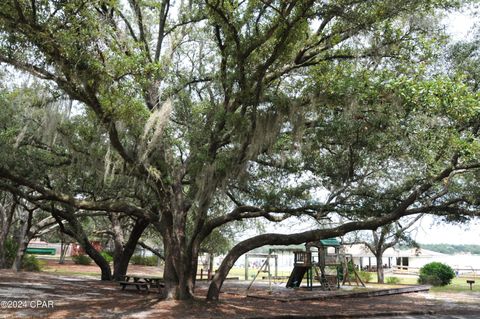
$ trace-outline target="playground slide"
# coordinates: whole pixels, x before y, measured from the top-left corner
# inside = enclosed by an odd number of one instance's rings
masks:
[[[304,276],[307,271],[308,267],[296,266],[295,266],[291,274],[287,283],[286,287],[289,288],[299,287],[302,281]]]

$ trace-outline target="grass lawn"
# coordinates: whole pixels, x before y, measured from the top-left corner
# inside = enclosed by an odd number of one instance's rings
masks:
[[[476,283],[472,285],[472,291],[476,292],[480,292],[480,278],[466,277],[456,277],[452,279],[451,284],[446,286],[440,287],[432,287],[429,291],[436,292],[466,292],[470,291],[470,285],[465,281],[470,280],[475,280]],[[396,277],[400,279],[400,284],[406,284],[411,285],[418,284],[417,279],[419,278],[412,276],[385,276],[385,283],[388,277]],[[372,282],[376,282],[376,274],[374,277]]]
[[[228,275],[230,277],[238,277],[241,279],[239,280],[244,280],[245,276],[245,269],[241,267],[233,267],[230,271]],[[253,279],[253,277],[257,274],[258,270],[258,268],[249,268],[248,274],[250,279],[249,280]],[[283,276],[287,277],[290,276],[291,270],[287,271],[288,270],[278,270],[278,276]],[[266,273],[262,272],[258,275],[257,279],[262,277],[266,277],[269,275]],[[274,276],[274,271],[273,266],[271,270],[271,275]]]
[[[97,272],[88,272],[76,271],[60,270],[46,269],[41,271],[46,272],[52,274],[56,274],[64,276],[95,276],[99,277],[101,273]]]
[[[467,284],[466,280],[475,280],[475,282],[472,286],[472,292],[480,292],[480,278],[471,278],[461,277],[459,278],[454,278],[451,283],[451,284],[446,286],[440,287],[432,287],[431,290],[433,292],[470,292],[470,286],[471,285]]]
[[[432,287],[431,290],[433,292],[469,292],[471,287],[467,284],[466,280],[475,280],[476,282],[472,287],[472,292],[480,292],[480,278],[466,277],[457,277],[453,278],[451,284],[446,286],[440,287]],[[418,285],[418,277],[411,275],[406,276],[404,275],[389,275],[391,274],[385,276],[385,282],[387,283],[388,277],[395,277],[399,279],[399,285]],[[245,272],[244,268],[234,267],[229,273],[229,277],[239,277],[242,281],[244,278]],[[249,268],[249,280],[252,280],[257,273],[258,269]],[[288,277],[292,271],[280,271],[279,269],[278,274],[280,276],[284,276]],[[370,283],[377,283],[377,274],[372,272]],[[267,273],[260,273],[257,280],[261,280],[261,277],[267,276]],[[282,280],[275,280],[275,282],[285,282],[289,279],[284,279]],[[273,268],[272,270],[272,276],[273,274]]]

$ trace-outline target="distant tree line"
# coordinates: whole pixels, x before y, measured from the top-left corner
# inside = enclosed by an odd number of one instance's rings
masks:
[[[459,245],[447,244],[420,244],[421,248],[422,248],[445,254],[453,254],[464,253],[479,254],[480,256],[480,245],[466,244]]]

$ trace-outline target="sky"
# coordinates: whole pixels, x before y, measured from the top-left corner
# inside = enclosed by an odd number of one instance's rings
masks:
[[[436,244],[445,243],[458,245],[461,244],[476,244],[480,245],[480,220],[478,220],[465,224],[456,225],[440,223],[430,216],[424,216],[419,226],[416,230],[416,234],[412,232],[412,236],[418,243],[429,244]]]
[[[446,31],[452,38],[456,40],[471,39],[474,34],[475,18],[471,14],[464,12],[453,12],[447,16],[443,21],[446,26]]]

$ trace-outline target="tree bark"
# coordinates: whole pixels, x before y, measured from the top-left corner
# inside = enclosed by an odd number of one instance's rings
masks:
[[[0,269],[7,268],[11,265],[7,265],[6,256],[5,245],[7,241],[8,236],[12,222],[13,217],[13,213],[15,209],[15,205],[11,206],[13,207],[7,211],[1,203],[0,205]]]
[[[380,250],[376,256],[377,272],[377,278],[378,278],[377,282],[380,283],[384,284],[384,278],[383,259],[383,251]]]
[[[109,217],[112,225],[112,231],[114,247],[113,255],[114,273],[114,280],[118,281],[123,280],[120,276],[121,268],[120,266],[123,262],[122,258],[124,241],[123,230],[120,224],[120,219],[119,221],[117,214],[111,213]],[[125,272],[124,276],[126,274],[126,270]],[[115,269],[118,268],[118,270]]]
[[[12,266],[12,270],[19,271],[22,267],[22,261],[27,247],[32,237],[30,230],[33,211],[23,211],[22,214],[19,230],[17,241],[18,247],[15,259]]]
[[[177,299],[180,294],[179,289],[179,278],[175,270],[174,263],[174,257],[172,252],[172,248],[169,243],[164,243],[165,251],[165,260],[164,271],[165,289],[165,293],[164,297],[167,299]]]
[[[99,252],[95,249],[86,236],[81,238],[81,242],[79,239],[80,246],[81,245],[89,257],[98,265],[101,270],[101,280],[106,281],[108,281],[112,280],[112,275],[110,266],[108,263]]]
[[[160,259],[163,260],[165,259],[164,255],[161,251],[160,249],[156,249],[152,247],[141,241],[138,241],[138,245],[139,245],[143,248],[151,252],[155,255]]]
[[[165,284],[165,299],[186,300],[193,299],[194,285],[194,279],[192,275],[192,260],[199,257],[197,256],[193,256],[192,252],[188,250],[181,250],[177,243],[176,244],[173,239],[166,237],[168,238],[164,238],[165,256],[164,276]]]
[[[123,279],[127,272],[128,268],[129,262],[135,250],[137,244],[144,231],[149,224],[149,222],[144,219],[139,218],[136,221],[130,234],[129,238],[127,242],[123,248],[120,255],[115,257],[114,262],[114,272],[113,276],[115,280],[119,281]]]
[[[68,249],[70,245],[71,244],[67,242],[62,239],[61,243],[60,256],[59,260],[59,264],[63,264],[65,263],[65,259]]]
[[[196,244],[194,247],[191,247],[191,253],[192,257],[190,260],[190,272],[189,277],[190,275],[189,282],[189,286],[192,293],[193,295],[196,282],[197,273],[198,269],[198,264],[199,248]]]

